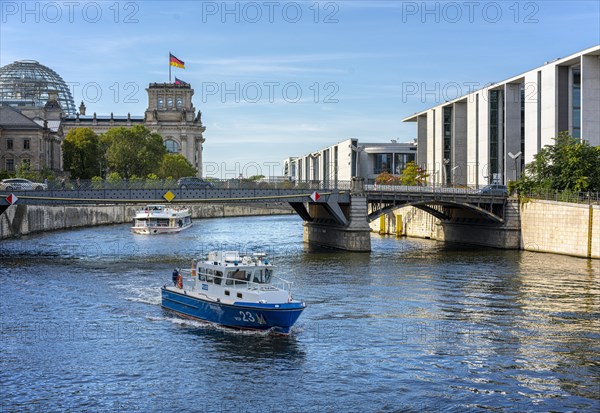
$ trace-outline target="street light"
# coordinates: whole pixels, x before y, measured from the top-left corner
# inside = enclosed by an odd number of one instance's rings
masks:
[[[366,149],[362,146],[358,146],[350,145],[350,149],[354,152],[356,152],[356,170],[355,177],[360,177],[360,172],[359,165],[360,153]]]
[[[512,154],[512,152],[509,152],[508,155],[514,160],[515,164],[515,182],[518,178],[517,169],[517,160],[522,154],[522,152],[520,151],[516,154]]]

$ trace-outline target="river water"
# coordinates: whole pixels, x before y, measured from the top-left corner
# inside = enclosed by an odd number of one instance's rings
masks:
[[[555,255],[445,245],[434,241],[373,236],[371,254],[310,250],[302,243],[302,224],[298,216],[204,219],[180,235],[146,236],[130,234],[127,224],[50,233],[0,241],[0,412],[425,412],[600,411],[600,262]],[[182,319],[161,308],[159,287],[169,281],[174,267],[188,267],[191,258],[215,249],[269,252],[282,277],[294,282],[295,297],[305,299],[307,308],[288,337],[233,331]]]

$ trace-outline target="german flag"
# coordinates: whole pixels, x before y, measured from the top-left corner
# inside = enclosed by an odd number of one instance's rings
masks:
[[[173,82],[177,85],[188,85],[188,83],[175,77],[175,82]]]
[[[183,61],[179,59],[170,53],[170,66],[174,66],[183,69],[185,69],[185,65]]]

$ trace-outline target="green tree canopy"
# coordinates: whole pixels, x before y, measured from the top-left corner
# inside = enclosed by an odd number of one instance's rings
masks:
[[[165,178],[171,177],[175,179],[178,179],[185,176],[195,176],[197,171],[187,159],[183,155],[179,154],[166,154],[163,158],[158,172],[160,177],[164,179]]]
[[[565,132],[561,132],[555,139],[555,144],[546,146],[535,156],[533,161],[526,166],[523,176],[517,182],[515,186],[519,191],[538,190],[565,190],[577,192],[594,191],[600,191],[600,147],[592,147],[587,142],[574,138]]]
[[[130,129],[123,127],[112,128],[101,137],[102,146],[106,147],[106,159],[111,171],[119,173],[123,178],[128,179],[134,176],[145,176],[149,174],[158,172],[163,158],[167,154],[160,135],[153,133],[148,129],[141,125],[136,125]]]
[[[421,168],[416,165],[414,161],[412,161],[407,163],[405,169],[403,170],[400,178],[402,185],[413,186],[417,186],[424,185],[428,176],[428,174]]]
[[[67,133],[65,140],[62,146],[63,152],[63,161],[64,169],[70,172],[73,178],[89,179],[94,176],[99,174],[100,168],[101,152],[99,146],[99,139],[95,132],[89,128],[74,128]]]

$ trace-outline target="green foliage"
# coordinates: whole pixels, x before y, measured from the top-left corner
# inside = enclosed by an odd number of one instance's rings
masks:
[[[263,175],[254,175],[247,178],[250,181],[258,181],[265,178],[265,176]]]
[[[121,175],[117,172],[111,172],[107,177],[107,181],[110,182],[120,182],[122,179]]]
[[[411,186],[417,186],[424,185],[429,175],[426,172],[426,171],[416,165],[415,162],[412,161],[407,163],[405,169],[403,170],[400,178],[402,185]]]
[[[197,172],[195,168],[191,164],[183,155],[179,154],[166,154],[162,160],[158,173],[160,177],[165,178],[169,177],[170,178],[178,179],[182,177],[189,176],[195,176]]]
[[[99,139],[95,132],[89,128],[76,128],[69,131],[62,146],[63,152],[63,159],[64,169],[70,172],[72,178],[76,178],[89,179],[100,172],[100,162],[102,156],[99,143]]]
[[[14,174],[12,174],[5,170],[0,170],[0,180],[5,179],[6,179],[14,177]]]
[[[112,128],[102,136],[101,145],[106,148],[106,160],[111,171],[117,172],[125,179],[129,179],[134,176],[145,176],[150,173],[157,173],[166,152],[161,136],[153,132],[141,125],[136,125],[129,129],[124,127]]]
[[[590,191],[595,192],[600,191],[600,147],[592,147],[587,142],[571,137],[567,132],[561,132],[555,139],[555,145],[545,146],[534,158],[533,162],[526,165],[523,176],[516,182],[515,187],[519,192],[528,191],[546,191],[557,190],[568,191],[576,193]]]
[[[95,176],[91,178],[92,184],[92,188],[97,189],[101,189],[103,186],[103,181],[102,177],[99,176]]]

